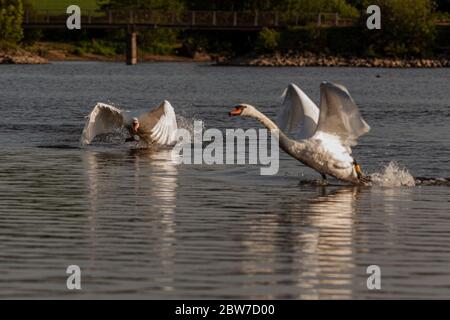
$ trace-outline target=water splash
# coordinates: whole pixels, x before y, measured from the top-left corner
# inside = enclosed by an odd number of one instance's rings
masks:
[[[412,176],[406,168],[402,168],[398,166],[398,165],[395,161],[391,161],[384,169],[384,171],[380,173],[375,173],[371,174],[372,185],[379,186],[389,187],[408,186],[414,186],[416,185],[414,177]]]
[[[193,137],[196,132],[195,131],[196,128],[197,130],[200,128],[194,126],[194,122],[197,121],[201,121],[201,120],[194,118],[187,118],[183,116],[179,115],[177,115],[176,118],[177,118],[177,122],[178,128],[181,128],[187,130]],[[205,128],[205,125],[203,121],[202,122],[202,126],[200,129],[202,132]]]

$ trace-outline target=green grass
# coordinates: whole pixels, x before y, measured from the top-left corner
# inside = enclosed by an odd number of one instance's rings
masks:
[[[98,6],[96,0],[28,0],[31,5],[32,5],[34,9],[39,10],[54,10],[61,11],[65,13],[68,6],[72,5],[76,5],[80,6],[81,12],[84,10],[91,11],[98,9]]]

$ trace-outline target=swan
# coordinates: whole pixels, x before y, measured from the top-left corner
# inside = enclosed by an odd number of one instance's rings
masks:
[[[321,97],[320,102],[320,109],[296,86],[291,84],[286,91],[285,102],[277,120],[280,127],[250,104],[239,104],[228,114],[232,116],[238,116],[255,118],[274,134],[278,136],[280,147],[287,153],[299,161],[320,173],[325,180],[327,174],[340,180],[356,184],[364,184],[368,181],[368,177],[363,176],[360,166],[351,155],[351,146],[355,146],[357,138],[371,130],[369,125],[365,122],[348,90],[344,86],[328,82],[322,82],[320,86]],[[300,140],[290,139],[280,128],[289,131],[298,125],[302,127]]]
[[[172,105],[165,99],[158,107],[151,111],[143,114],[137,118],[132,118],[125,112],[113,106],[103,103],[97,103],[87,118],[81,137],[80,141],[82,145],[89,145],[96,136],[102,134],[110,133],[119,128],[125,127],[132,136],[125,141],[138,141],[141,139],[147,143],[155,143],[161,145],[170,145],[175,142],[177,127],[176,116]]]

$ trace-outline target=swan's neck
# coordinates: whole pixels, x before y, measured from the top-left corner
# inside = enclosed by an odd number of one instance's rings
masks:
[[[272,135],[278,136],[280,147],[287,153],[296,158],[300,160],[301,155],[299,153],[303,147],[303,143],[290,139],[285,133],[281,131],[277,125],[270,119],[255,108],[248,116],[257,119],[264,126],[271,131]]]

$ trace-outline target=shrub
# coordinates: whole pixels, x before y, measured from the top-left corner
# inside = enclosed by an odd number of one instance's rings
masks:
[[[257,51],[264,52],[271,52],[275,51],[278,47],[278,43],[280,38],[280,36],[278,32],[274,30],[266,28],[264,28],[259,32],[258,37],[256,43],[256,47]]]
[[[143,51],[152,54],[160,54],[162,55],[167,54],[171,54],[178,41],[177,42],[178,31],[167,29],[156,29],[154,30],[147,30],[139,32],[138,35],[139,48]]]
[[[118,51],[118,46],[114,41],[96,40],[94,39],[90,41],[82,41],[78,42],[76,47],[70,52],[73,54],[82,56],[88,53],[90,53],[105,56],[113,56],[118,53],[123,53]]]
[[[315,26],[308,26],[304,27],[292,27],[282,31],[280,35],[279,48],[283,50],[287,50],[306,51],[316,53],[351,55],[357,54],[361,52],[362,48],[360,36],[360,29],[352,26],[346,27],[333,27],[323,28]]]
[[[16,43],[22,39],[23,35],[22,23],[23,19],[23,6],[21,0],[0,0],[0,41],[5,42]]]

